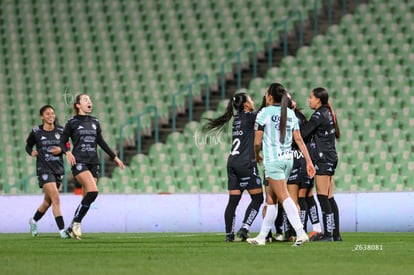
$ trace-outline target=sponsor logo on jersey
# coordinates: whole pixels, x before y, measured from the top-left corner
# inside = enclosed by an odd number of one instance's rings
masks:
[[[42,140],[46,140],[47,138],[43,136],[39,139]]]
[[[79,125],[77,129],[80,130],[78,129],[83,129],[85,128],[81,125]]]
[[[97,128],[98,127],[94,124],[92,124],[92,127],[95,131]]]

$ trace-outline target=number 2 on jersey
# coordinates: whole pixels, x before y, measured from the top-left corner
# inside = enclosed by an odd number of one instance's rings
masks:
[[[241,143],[239,138],[238,138],[234,139],[234,140],[232,144],[232,149],[230,154],[233,155],[238,155],[241,153],[238,150],[240,146],[240,142]]]

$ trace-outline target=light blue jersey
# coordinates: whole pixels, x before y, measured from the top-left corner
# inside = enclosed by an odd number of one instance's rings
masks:
[[[295,114],[291,109],[287,108],[287,117],[285,143],[284,141],[283,145],[280,141],[280,129],[281,107],[278,105],[274,105],[263,108],[257,115],[255,129],[262,128],[264,132],[263,135],[262,148],[266,175],[271,176],[267,173],[274,169],[266,168],[270,163],[273,167],[276,164],[285,164],[280,166],[283,174],[283,177],[278,173],[273,178],[278,179],[289,175],[293,160],[292,152],[291,150],[293,134],[293,130],[300,130],[298,120]],[[286,165],[286,169],[282,168]]]

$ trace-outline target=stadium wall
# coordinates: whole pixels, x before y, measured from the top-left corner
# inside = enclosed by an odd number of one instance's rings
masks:
[[[93,204],[82,224],[83,232],[118,232],[123,233],[146,232],[223,232],[224,228],[223,214],[228,198],[228,194],[180,194],[168,195],[146,194],[101,194]],[[338,193],[335,197],[340,208],[341,228],[343,232],[414,232],[414,192],[386,192],[382,193]],[[22,195],[16,196],[2,195],[0,199],[0,233],[24,233],[29,231],[28,219],[33,215],[42,200],[42,195]],[[61,207],[67,226],[70,222],[74,212],[81,199],[79,195],[63,194],[61,198]],[[56,224],[50,209],[38,224],[39,232],[57,232]],[[245,194],[240,203],[237,213],[236,230],[240,226],[244,211],[249,203],[249,196]],[[259,231],[262,218],[258,217],[252,226],[251,231]]]

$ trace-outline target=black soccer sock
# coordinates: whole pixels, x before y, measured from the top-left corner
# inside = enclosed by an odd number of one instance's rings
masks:
[[[278,206],[278,213],[275,222],[276,234],[283,234],[283,207],[281,203],[279,203]]]
[[[75,212],[75,216],[74,217],[73,222],[77,222],[80,223],[88,211],[92,203],[96,198],[98,196],[98,192],[96,191],[94,192],[88,192],[83,199]]]
[[[256,217],[259,212],[261,206],[264,200],[263,193],[258,193],[260,194],[252,194],[251,197],[251,201],[249,205],[246,210],[245,215],[243,222],[243,225],[247,225],[249,226],[252,224]]]
[[[319,213],[317,205],[315,200],[313,196],[311,196],[306,198],[309,211],[309,217],[312,224],[315,224],[320,222],[319,217]]]
[[[59,216],[55,217],[55,219],[58,229],[60,230],[64,229],[64,221],[62,216]]]
[[[334,222],[333,235],[334,237],[338,237],[340,236],[339,225],[339,210],[336,202],[334,198],[335,197],[330,198],[329,200],[334,216]]]
[[[333,227],[334,225],[332,208],[328,198],[326,195],[317,195],[322,212],[324,231],[325,236],[330,237],[332,237]]]
[[[37,222],[38,221],[42,218],[45,213],[44,211],[43,213],[38,210],[37,210],[35,214],[34,215],[33,219]]]
[[[298,201],[300,208],[300,218],[304,228],[304,231],[307,232],[307,228],[308,214],[309,210],[308,209],[307,201],[305,197],[300,197],[299,196]]]
[[[284,234],[286,238],[290,238],[292,235],[292,231],[295,231],[291,229],[293,228],[292,227],[289,221],[287,214],[283,208],[282,209],[282,215],[283,227],[282,225],[283,230],[283,234]]]
[[[227,234],[230,234],[234,232],[235,212],[241,198],[241,195],[229,195],[229,198],[228,203],[226,208],[224,217],[225,219],[225,229]]]

